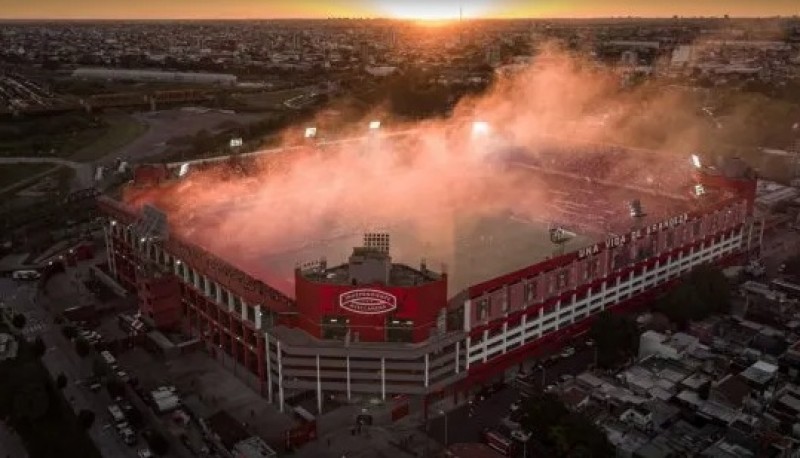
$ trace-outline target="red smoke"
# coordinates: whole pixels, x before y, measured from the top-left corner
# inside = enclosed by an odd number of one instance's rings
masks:
[[[365,133],[369,119],[352,122],[363,129],[359,140],[323,147],[261,156],[245,176],[235,175],[227,164],[199,170],[172,184],[143,190],[129,190],[126,200],[138,205],[151,201],[168,212],[171,230],[185,235],[222,257],[262,277],[291,294],[291,269],[295,262],[305,262],[326,254],[332,264],[343,262],[364,231],[387,230],[393,234],[393,256],[401,262],[416,263],[422,255],[433,261],[453,262],[456,238],[465,214],[475,218],[512,212],[534,220],[547,221],[555,217],[548,193],[552,187],[537,175],[501,168],[491,161],[492,153],[513,150],[534,156],[547,164],[564,165],[577,160],[566,151],[586,149],[585,142],[624,141],[637,135],[630,127],[635,117],[664,115],[662,110],[681,109],[672,99],[658,94],[647,99],[641,93],[621,91],[619,79],[611,72],[549,48],[526,72],[501,79],[484,95],[462,101],[451,118],[401,126],[413,132],[395,137],[388,128],[373,137]],[[640,153],[618,159],[605,170],[584,170],[613,182],[651,183],[664,191],[672,191],[685,180],[689,151],[682,149],[673,154]],[[471,122],[484,120],[490,127],[489,135],[471,135]],[[342,243],[334,248],[309,247],[310,243],[340,237]],[[557,156],[541,152],[555,144],[561,147]],[[664,142],[665,149],[677,144],[669,134]],[[574,167],[594,167],[577,162]]]

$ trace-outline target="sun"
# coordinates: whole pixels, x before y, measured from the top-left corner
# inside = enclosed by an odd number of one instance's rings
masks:
[[[491,5],[491,0],[459,2],[460,1],[436,1],[434,0],[427,2],[416,0],[380,0],[378,3],[379,8],[386,14],[391,17],[399,19],[429,21],[447,21],[459,19],[462,15],[466,18],[475,17],[483,12],[490,3]]]

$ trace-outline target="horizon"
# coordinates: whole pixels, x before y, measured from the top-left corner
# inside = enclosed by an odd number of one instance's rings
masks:
[[[413,0],[296,0],[289,2],[274,0],[231,0],[221,4],[214,0],[175,0],[164,2],[145,0],[133,3],[122,0],[74,0],[70,2],[59,0],[0,0],[0,20],[58,21],[119,20],[145,21],[150,20],[227,20],[231,21],[252,20],[313,20],[354,19],[415,20],[439,22],[457,21],[461,18],[469,20],[642,19],[671,19],[677,17],[687,19],[729,18],[742,19],[792,18],[800,15],[800,2],[793,0],[771,0],[754,2],[746,0],[675,0],[668,2],[642,2],[631,0],[572,0],[568,2],[553,0],[530,2],[523,0],[443,0],[432,2]]]

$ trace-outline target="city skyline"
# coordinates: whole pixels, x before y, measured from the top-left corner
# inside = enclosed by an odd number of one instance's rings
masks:
[[[462,15],[466,18],[581,18],[633,16],[637,17],[708,16],[755,17],[790,16],[800,14],[800,4],[794,0],[775,0],[755,2],[744,0],[677,0],[670,2],[646,2],[639,0],[573,0],[567,1],[545,0],[532,2],[521,0],[450,0],[431,2],[412,0],[344,0],[336,1],[314,0],[298,0],[290,2],[274,0],[231,0],[223,3],[215,0],[174,0],[166,2],[147,0],[132,2],[121,0],[77,0],[69,2],[58,0],[37,0],[24,2],[19,0],[0,0],[0,18],[11,19],[277,19],[303,18],[316,19],[334,17],[418,19],[444,20],[455,19]]]

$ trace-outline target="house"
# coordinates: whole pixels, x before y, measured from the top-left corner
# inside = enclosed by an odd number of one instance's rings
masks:
[[[639,355],[640,360],[652,355],[657,355],[664,358],[679,360],[685,353],[690,352],[701,345],[698,338],[684,333],[676,333],[672,335],[664,334],[651,330],[641,334],[640,338]]]

